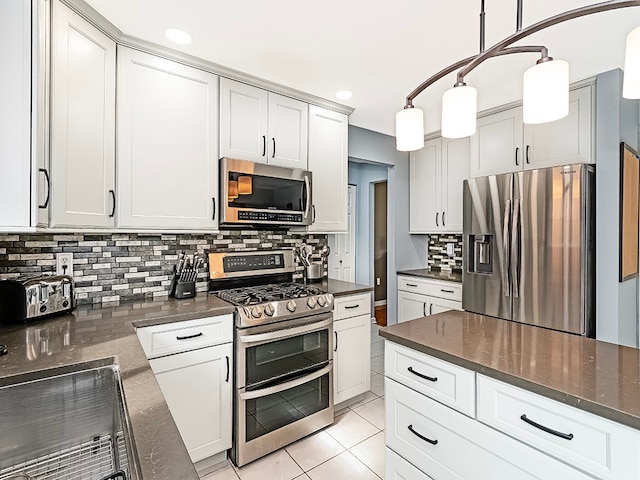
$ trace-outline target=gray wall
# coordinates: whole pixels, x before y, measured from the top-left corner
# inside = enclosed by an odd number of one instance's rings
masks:
[[[353,126],[349,126],[349,157],[360,161],[377,163],[389,166],[388,173],[388,257],[387,268],[388,274],[387,311],[389,324],[397,324],[397,277],[396,272],[400,270],[426,267],[427,237],[418,235],[409,235],[409,157],[408,153],[397,151],[395,147],[395,138],[390,136]]]
[[[617,69],[598,75],[596,89],[596,281],[596,335],[599,340],[637,347],[638,337],[638,278],[619,283],[619,222],[620,142],[624,141],[636,150],[638,145],[638,100],[625,100],[621,96],[622,82],[622,71]]]

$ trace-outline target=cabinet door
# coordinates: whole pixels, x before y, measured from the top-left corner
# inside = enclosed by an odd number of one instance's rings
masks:
[[[461,233],[463,225],[463,181],[469,177],[470,139],[468,137],[459,139],[442,139],[442,175],[441,179],[442,191],[442,212],[440,220],[441,231],[448,232]]]
[[[158,381],[170,411],[175,421],[192,461],[196,462],[221,452],[231,447],[232,366],[232,343],[221,345],[155,359],[149,361]]]
[[[431,233],[440,231],[441,221],[441,138],[426,141],[423,149],[411,154],[410,159],[410,184],[409,189],[410,233]]]
[[[371,314],[366,314],[359,316],[345,319],[334,322],[334,405],[370,390],[370,342]]]
[[[314,223],[309,227],[308,232],[337,233],[343,233],[347,231],[347,205],[348,119],[346,115],[315,106],[309,105],[308,169],[312,172],[312,196]]]
[[[435,297],[429,297],[427,309],[427,314],[432,315],[443,312],[451,310],[462,310],[462,303],[459,301],[448,300]]]
[[[228,79],[222,77],[220,89],[220,156],[252,161],[262,163],[267,163],[267,150],[268,92],[258,88]]]
[[[124,47],[119,47],[118,68],[118,162],[119,205],[118,225],[122,227],[208,229],[218,228],[215,208],[218,186],[218,149],[217,138],[218,98],[218,76],[151,55]]]
[[[0,168],[2,172],[0,176],[0,228],[11,227],[30,227],[31,202],[30,185],[31,165],[30,142],[31,67],[31,3],[24,0],[3,0],[0,4],[0,41],[4,47],[0,51],[0,64],[4,67],[0,79]]]
[[[525,125],[525,169],[532,169],[564,165],[575,163],[590,163],[594,161],[592,157],[592,86],[587,86],[571,91],[569,98],[569,114],[565,117],[550,123],[531,125]]]
[[[522,107],[518,106],[510,109],[479,118],[478,117],[476,134],[471,137],[470,176],[477,177],[518,171],[522,169],[522,160],[524,156],[522,150],[523,134]]]
[[[268,99],[268,163],[280,166],[307,170],[308,164],[307,160],[308,140],[308,104],[297,100],[269,92]]]
[[[52,226],[114,227],[115,207],[115,84],[116,48],[115,42],[56,0],[53,4],[52,37],[51,134]]]
[[[427,312],[429,297],[409,292],[398,291],[398,323],[422,317],[428,314]]]

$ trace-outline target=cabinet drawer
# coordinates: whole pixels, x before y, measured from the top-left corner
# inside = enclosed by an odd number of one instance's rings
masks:
[[[405,291],[458,301],[462,301],[462,285],[454,282],[428,280],[417,277],[405,276],[398,276],[398,289]]]
[[[233,315],[229,314],[201,319],[185,321],[140,328],[136,332],[147,358],[154,358],[166,355],[183,352],[233,341]]]
[[[623,479],[640,478],[640,432],[567,405],[484,376],[478,375],[478,419],[483,422],[501,431],[603,479]],[[551,429],[559,434],[566,434],[565,438],[542,429],[541,427]],[[527,422],[524,418],[539,425],[537,427]]]
[[[587,480],[591,477],[522,443],[436,402],[386,377],[385,382],[385,436],[386,446],[415,466],[427,475],[437,480],[462,480],[491,479],[526,480],[573,479]]]
[[[385,346],[385,375],[462,413],[471,417],[475,417],[475,376],[473,372],[414,350],[386,341]]]
[[[371,314],[371,293],[366,293],[364,294],[353,295],[342,297],[334,298],[334,320],[358,316],[366,314]]]
[[[401,457],[392,450],[387,447],[385,450],[385,480],[432,480],[431,478]]]

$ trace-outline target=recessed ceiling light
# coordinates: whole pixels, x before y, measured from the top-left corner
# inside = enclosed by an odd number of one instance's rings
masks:
[[[340,99],[345,100],[349,99],[353,97],[353,93],[351,91],[345,90],[341,90],[336,93],[336,97]]]
[[[177,44],[184,45],[188,44],[192,42],[192,36],[186,32],[180,29],[176,28],[166,28],[165,31],[165,36],[171,41]]]

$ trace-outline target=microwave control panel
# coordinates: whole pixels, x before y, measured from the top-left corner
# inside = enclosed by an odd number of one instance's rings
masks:
[[[260,212],[242,210],[238,212],[238,220],[247,221],[262,221],[277,222],[298,223],[302,223],[303,219],[303,215],[298,213],[270,212]]]

